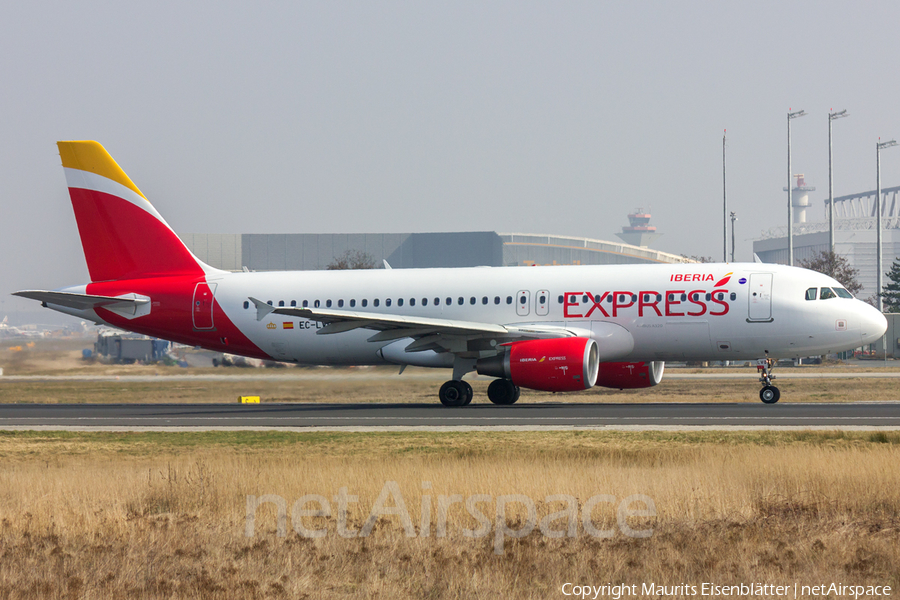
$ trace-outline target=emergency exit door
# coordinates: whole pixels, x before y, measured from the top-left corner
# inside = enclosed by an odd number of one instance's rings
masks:
[[[752,273],[749,278],[749,288],[748,292],[749,300],[749,321],[767,322],[772,320],[772,295],[773,273]]]
[[[193,324],[195,330],[210,330],[214,329],[213,313],[215,284],[208,284],[204,282],[196,284],[193,296],[192,310]]]

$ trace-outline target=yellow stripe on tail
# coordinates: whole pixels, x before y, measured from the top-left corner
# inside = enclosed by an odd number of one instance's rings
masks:
[[[99,142],[93,141],[61,141],[57,142],[63,167],[94,173],[107,178],[129,188],[146,199],[144,195]]]

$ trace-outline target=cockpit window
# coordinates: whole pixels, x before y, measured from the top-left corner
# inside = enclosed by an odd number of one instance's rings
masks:
[[[816,299],[817,295],[817,288],[811,288],[807,289],[805,298],[807,301],[814,300]]]
[[[853,297],[851,293],[845,289],[843,288],[834,288],[834,290],[840,298],[852,299]]]
[[[825,299],[830,299],[838,297],[831,288],[823,287],[820,291],[820,299],[824,300]]]

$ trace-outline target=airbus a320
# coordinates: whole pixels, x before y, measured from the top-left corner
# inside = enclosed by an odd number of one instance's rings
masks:
[[[770,370],[772,359],[819,355],[856,348],[881,338],[888,326],[882,313],[853,297],[834,279],[805,269],[772,264],[684,264],[352,270],[279,272],[227,272],[211,267],[194,256],[139,189],[98,142],[65,141],[58,144],[91,282],[55,290],[25,290],[15,294],[42,302],[43,306],[87,320],[207,349],[263,359],[321,365],[407,365],[452,369],[452,377],[440,387],[439,400],[446,406],[465,406],[473,400],[473,389],[462,377],[472,371],[495,378],[488,387],[488,400],[501,406],[516,403],[522,388],[558,392],[585,390],[595,385],[623,389],[656,386],[663,377],[665,361],[757,360],[760,365],[761,401],[774,404],[781,397]]]

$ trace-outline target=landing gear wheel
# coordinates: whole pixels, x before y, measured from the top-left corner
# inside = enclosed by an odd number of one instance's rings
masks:
[[[439,397],[440,401],[444,406],[453,407],[463,406],[471,400],[472,395],[471,388],[467,383],[455,380],[451,380],[444,383],[441,387],[439,393]]]
[[[488,397],[491,402],[498,405],[510,405],[516,402],[520,394],[519,388],[513,384],[511,380],[505,379],[496,379],[489,385],[488,392]]]
[[[474,394],[473,389],[469,383],[464,381],[460,381],[464,388],[466,393],[465,400],[463,406],[470,404],[473,398]]]
[[[766,386],[761,389],[759,395],[762,402],[766,404],[772,404],[777,403],[780,398],[780,392],[778,388],[773,386]]]

